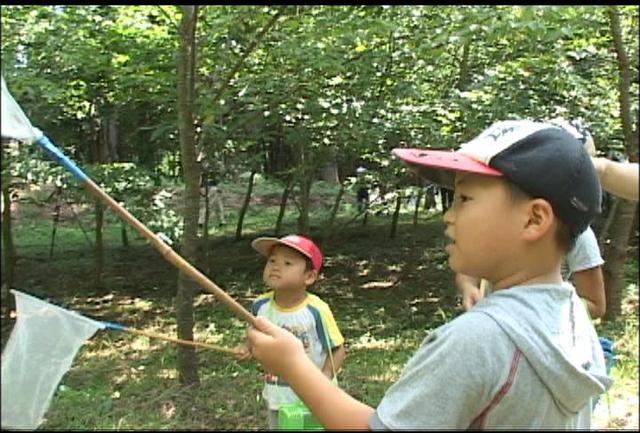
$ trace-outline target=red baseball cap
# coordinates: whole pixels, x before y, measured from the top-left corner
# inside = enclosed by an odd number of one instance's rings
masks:
[[[569,127],[555,123],[524,120],[507,120],[494,123],[472,140],[461,145],[457,151],[436,151],[416,149],[393,149],[392,153],[403,160],[422,176],[445,187],[452,187],[455,172],[467,172],[490,176],[501,176],[532,197],[546,199],[553,207],[554,212],[568,227],[575,236],[584,231],[595,216],[600,213],[601,199],[601,188],[595,168],[585,147],[588,137],[573,125]]]
[[[263,256],[268,257],[273,247],[277,245],[284,245],[294,249],[310,259],[314,270],[319,271],[322,265],[323,259],[322,253],[318,246],[311,240],[305,237],[297,235],[289,235],[279,239],[271,237],[263,237],[252,240],[251,246]]]
[[[430,181],[449,189],[454,189],[455,171],[461,171],[482,174],[492,176],[502,176],[501,172],[460,152],[437,150],[430,150],[410,148],[397,148],[392,150],[393,154],[406,162],[420,176]]]

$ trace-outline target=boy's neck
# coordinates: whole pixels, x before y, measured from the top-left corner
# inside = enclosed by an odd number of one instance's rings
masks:
[[[508,276],[494,283],[494,290],[498,290],[515,286],[525,285],[548,284],[560,284],[563,282],[560,269],[560,264],[555,265],[547,268],[530,269],[526,269],[517,273]]]
[[[495,290],[524,285],[555,284],[562,284],[561,265],[567,253],[560,249],[552,233],[535,242],[531,242],[513,253],[507,261],[502,263],[502,265],[493,276],[493,281],[489,280],[493,285]]]
[[[286,308],[292,308],[302,303],[307,297],[307,293],[306,288],[291,290],[280,290],[274,291],[274,295],[273,299],[279,307]]]

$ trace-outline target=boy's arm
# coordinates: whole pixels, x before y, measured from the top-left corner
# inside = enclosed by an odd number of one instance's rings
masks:
[[[592,318],[602,317],[606,310],[606,300],[603,275],[601,266],[597,266],[573,273],[573,281],[575,285],[577,294],[584,300],[587,305],[589,313]]]
[[[333,379],[334,367],[336,373],[339,371],[346,357],[346,351],[343,345],[337,347],[332,350],[333,366],[331,362],[331,359],[328,355],[323,366],[322,371],[329,379]]]
[[[301,342],[294,335],[263,318],[259,317],[255,323],[257,329],[250,329],[247,333],[253,352],[254,357],[270,372],[286,380],[295,392],[305,403],[326,429],[337,429],[341,430],[358,429],[368,429],[368,422],[375,410],[369,406],[355,399],[333,384],[313,363],[304,350]]]
[[[606,158],[598,157],[600,158],[591,158],[599,176],[603,189],[628,200],[638,201],[640,197],[640,190],[639,181],[640,173],[638,163],[630,163],[613,161]]]

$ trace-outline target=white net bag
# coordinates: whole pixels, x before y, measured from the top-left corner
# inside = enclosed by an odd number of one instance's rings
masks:
[[[17,320],[2,354],[1,367],[1,427],[19,429],[36,429],[41,422],[58,384],[62,377],[69,369],[76,354],[85,341],[92,337],[97,330],[105,328],[105,324],[90,319],[17,291],[11,290],[16,299]]]
[[[15,101],[8,90],[3,76],[1,79],[1,108],[0,112],[1,116],[0,127],[2,137],[11,138],[29,143],[33,141],[37,138],[39,130],[33,128],[30,122],[20,107]]]

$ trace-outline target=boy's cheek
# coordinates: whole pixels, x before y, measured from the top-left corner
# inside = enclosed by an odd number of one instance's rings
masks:
[[[449,268],[453,271],[457,273],[462,273],[456,265],[454,261],[451,256],[449,256],[448,261]]]
[[[473,275],[468,272],[468,268],[467,270],[460,261],[459,257],[454,254],[456,253],[449,253],[448,260],[448,264],[450,268],[453,272],[466,274]]]

